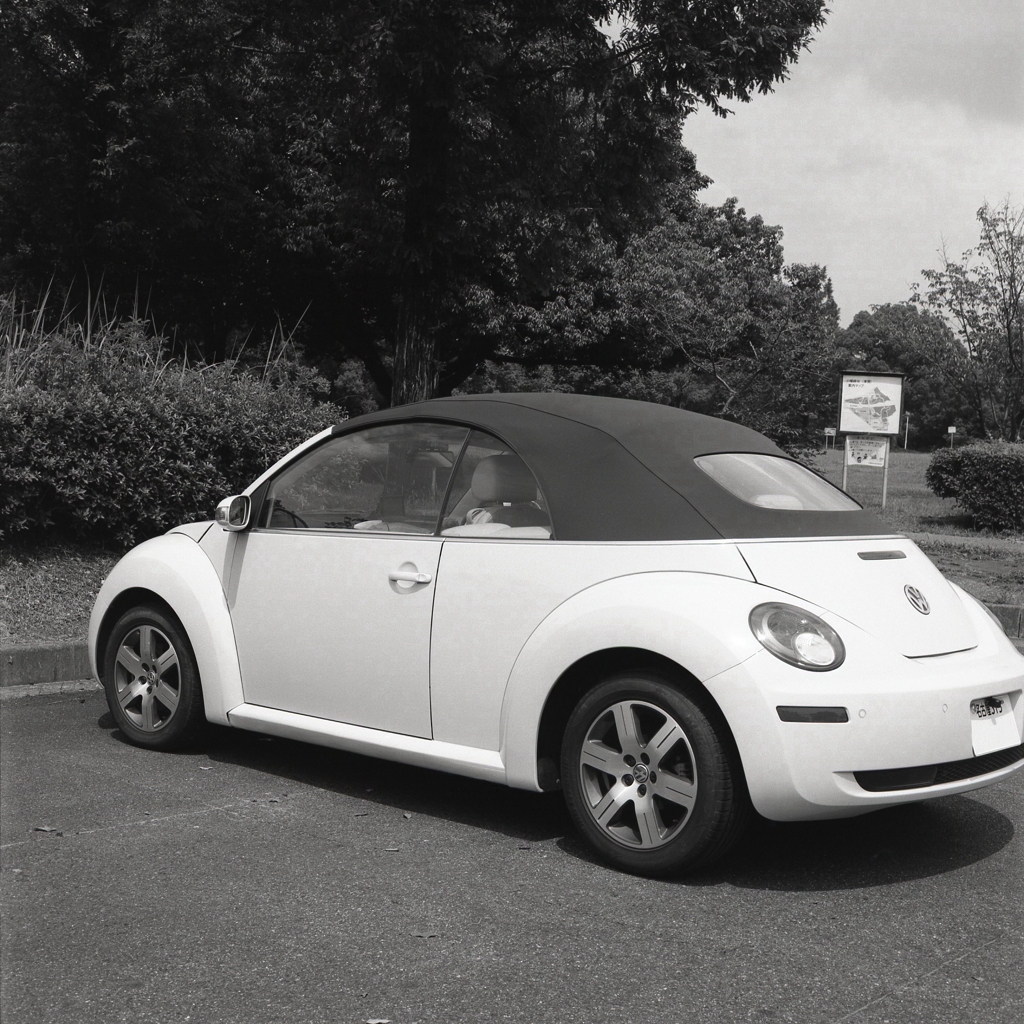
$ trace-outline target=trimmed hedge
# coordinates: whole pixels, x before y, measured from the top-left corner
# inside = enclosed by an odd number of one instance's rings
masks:
[[[1024,530],[1024,442],[993,441],[975,443],[959,448],[941,449],[933,455],[926,472],[926,481],[935,494],[941,497],[954,498],[960,507],[972,515],[979,527],[995,529]]]
[[[146,337],[141,324],[130,322],[108,326],[102,339],[85,344],[58,333],[11,342],[10,334],[0,348],[0,368],[4,373],[0,405],[0,537],[35,541],[44,534],[127,546],[184,522],[210,518],[219,499],[238,492],[289,449],[339,418],[338,410],[317,397],[327,384],[294,364],[259,376],[240,372],[230,363],[194,368],[163,360],[161,342]]]

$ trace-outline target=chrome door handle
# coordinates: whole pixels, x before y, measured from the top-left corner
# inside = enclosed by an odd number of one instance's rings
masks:
[[[430,574],[422,572],[400,571],[392,571],[388,577],[391,582],[404,582],[420,584],[425,584],[431,582],[432,578]]]

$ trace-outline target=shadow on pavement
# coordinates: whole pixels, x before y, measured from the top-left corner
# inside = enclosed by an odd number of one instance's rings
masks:
[[[842,890],[883,886],[944,874],[990,857],[1007,845],[1014,836],[1014,825],[1005,815],[967,794],[877,811],[855,818],[803,823],[776,823],[758,819],[730,856],[714,866],[661,884],[697,886],[729,885],[744,888],[794,892]],[[348,797],[489,830],[529,842],[555,841],[565,854],[597,865],[602,863],[576,835],[559,793],[537,794],[436,771],[244,731],[214,727],[202,752],[213,761],[231,764]],[[98,722],[118,741],[126,743],[108,712]]]
[[[954,796],[877,811],[859,817],[820,822],[776,823],[760,820],[726,861],[684,879],[688,885],[727,884],[742,888],[797,892],[842,890],[882,886],[940,875],[988,858],[1006,846],[1014,836],[1014,825],[1004,814],[969,796]]]
[[[559,793],[541,794],[510,789],[505,786],[314,745],[225,728],[213,729],[205,752],[212,761],[229,763],[356,799],[482,828],[529,842],[539,842],[563,836],[572,828]]]

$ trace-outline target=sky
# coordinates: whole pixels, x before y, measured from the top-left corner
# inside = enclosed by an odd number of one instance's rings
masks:
[[[956,257],[979,240],[976,213],[982,203],[1024,205],[1024,0],[830,0],[827,22],[774,93],[730,105],[735,112],[724,120],[703,109],[686,120],[682,142],[696,154],[698,168],[714,180],[701,199],[715,205],[734,195],[749,214],[760,214],[767,223],[782,225],[786,261],[826,265],[845,326],[860,309],[909,298],[914,282],[922,282],[921,269],[940,267],[939,250]]]

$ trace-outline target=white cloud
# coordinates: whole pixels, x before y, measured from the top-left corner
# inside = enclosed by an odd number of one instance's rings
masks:
[[[1024,2],[991,0],[952,4],[941,0],[845,0],[791,74],[774,94],[757,98],[724,121],[703,110],[687,122],[682,141],[697,154],[698,167],[716,181],[704,197],[714,203],[734,194],[748,211],[783,226],[787,260],[827,264],[845,322],[870,304],[904,300],[922,268],[935,266],[943,242],[956,254],[977,241],[976,209],[986,200],[1024,202],[1024,117],[1009,116],[1024,96]],[[979,86],[999,92],[985,103]]]

